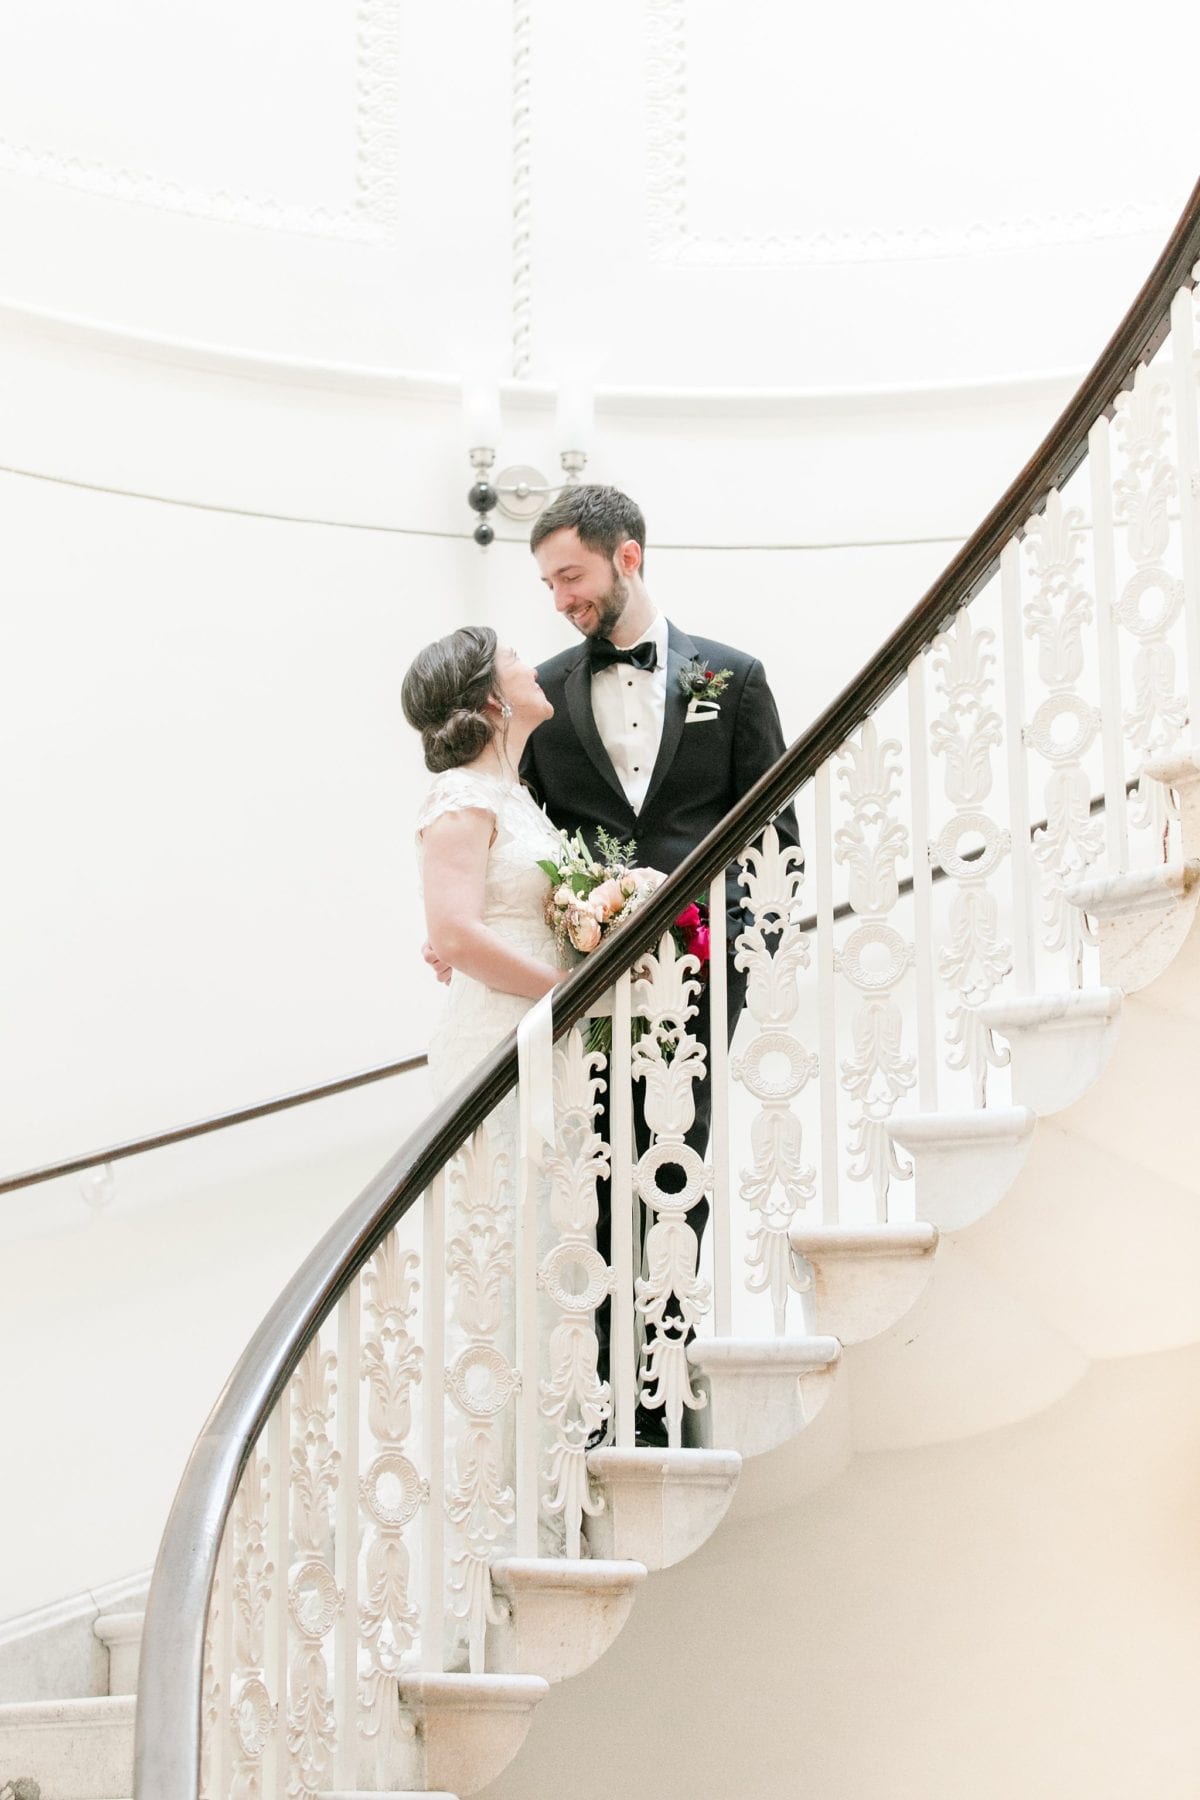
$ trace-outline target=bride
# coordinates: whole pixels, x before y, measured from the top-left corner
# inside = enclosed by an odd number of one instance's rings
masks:
[[[403,682],[402,703],[406,719],[421,735],[426,767],[435,775],[417,820],[430,960],[450,966],[448,1006],[429,1046],[429,1069],[436,1097],[443,1098],[516,1025],[531,1005],[564,978],[554,934],[542,915],[550,884],[537,859],[557,855],[561,839],[517,777],[521,756],[532,730],[554,714],[532,668],[499,643],[491,627],[461,628],[420,651]]]
[[[557,856],[562,840],[517,777],[521,754],[532,731],[554,713],[532,669],[486,627],[463,627],[421,650],[403,680],[402,705],[407,720],[421,735],[426,765],[434,777],[416,822],[431,963],[450,965],[446,1011],[429,1042],[428,1065],[436,1098],[444,1098],[564,976],[553,931],[543,917],[551,883],[537,860]],[[499,1618],[491,1592],[490,1564],[515,1547],[514,1424],[510,1402],[515,1385],[513,1256],[516,1238],[517,1114],[515,1096],[508,1095],[453,1164],[447,1191],[446,1371],[449,1402],[460,1416],[448,1419],[446,1493],[453,1598],[446,1624],[447,1667],[483,1668],[487,1627]],[[562,1555],[566,1533],[561,1506],[541,1501],[537,1539],[541,1555]],[[563,1434],[542,1404],[538,1435],[543,1476],[561,1461]],[[535,1252],[539,1259],[556,1239],[541,1186]],[[585,1399],[590,1406],[584,1437],[608,1410],[593,1369]],[[538,1294],[538,1335],[546,1342],[555,1324],[545,1295]]]

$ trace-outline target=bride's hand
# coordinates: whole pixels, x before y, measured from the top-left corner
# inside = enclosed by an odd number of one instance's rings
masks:
[[[448,985],[452,974],[452,966],[438,957],[428,940],[422,945],[422,956],[424,960],[432,969],[440,983]]]

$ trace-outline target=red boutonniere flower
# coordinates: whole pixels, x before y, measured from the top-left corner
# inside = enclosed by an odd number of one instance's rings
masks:
[[[724,690],[732,676],[732,670],[724,669],[717,671],[708,668],[702,659],[697,657],[688,662],[680,671],[680,682],[684,692],[690,699],[715,700]]]

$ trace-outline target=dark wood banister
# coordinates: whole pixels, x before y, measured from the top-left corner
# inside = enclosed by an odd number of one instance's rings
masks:
[[[436,1109],[315,1247],[264,1319],[233,1372],[194,1447],[172,1506],[151,1587],[143,1639],[136,1735],[135,1783],[138,1800],[194,1800],[198,1785],[204,1624],[221,1534],[248,1456],[313,1335],[356,1273],[467,1138],[517,1082],[516,1036],[503,1043]],[[1167,335],[1171,300],[1200,259],[1200,182],[1152,272],[1079,390],[1020,475],[875,657],[689,856],[632,921],[581,965],[554,995],[555,1035],[581,1019],[626,968],[652,946],[691,897],[705,889],[872,713],[954,612],[970,600],[997,568],[1002,550],[1084,459],[1089,431]]]
[[[427,1065],[425,1053],[418,1053],[393,1062],[377,1066],[316,1086],[216,1115],[175,1128],[49,1164],[0,1179],[0,1195],[189,1140],[353,1090]]]

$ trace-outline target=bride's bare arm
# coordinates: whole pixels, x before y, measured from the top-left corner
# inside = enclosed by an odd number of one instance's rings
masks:
[[[439,815],[423,832],[425,908],[430,947],[438,958],[490,988],[532,999],[539,998],[563,979],[563,971],[511,945],[482,922],[487,857],[495,823],[489,813],[467,809]]]

